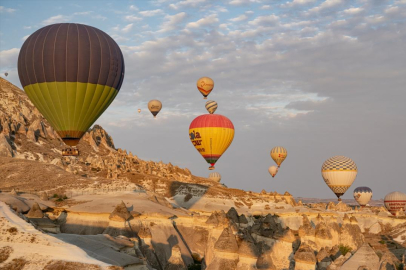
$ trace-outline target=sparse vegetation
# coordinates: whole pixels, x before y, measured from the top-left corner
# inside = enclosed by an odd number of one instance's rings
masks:
[[[340,245],[339,248],[340,251],[343,256],[345,256],[347,253],[352,251],[352,248],[347,245]]]
[[[16,227],[11,227],[7,230],[10,234],[14,235],[17,234],[18,231]]]
[[[384,240],[380,240],[379,243],[381,244],[385,244],[385,241]]]
[[[13,248],[9,247],[10,246],[7,246],[0,248],[0,263],[1,263],[7,260],[9,256],[13,251]]]

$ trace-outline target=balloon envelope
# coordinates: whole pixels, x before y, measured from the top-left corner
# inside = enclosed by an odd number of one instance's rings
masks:
[[[207,77],[201,77],[197,82],[197,87],[200,92],[204,97],[204,99],[207,99],[207,97],[210,93],[214,87],[214,82],[211,78]]]
[[[7,71],[5,74],[6,78],[8,75]]]
[[[373,193],[371,189],[368,187],[357,187],[354,191],[353,193],[354,199],[358,202],[360,206],[364,206],[368,204],[368,203],[372,197]]]
[[[218,106],[217,102],[210,100],[206,102],[205,107],[207,111],[211,114],[213,114],[216,110]]]
[[[321,171],[322,172],[322,176],[325,182],[329,187],[336,195],[339,199],[348,189],[352,184],[356,177],[357,173],[357,167],[354,161],[344,156],[335,156],[328,159],[323,163]]]
[[[278,167],[276,166],[270,166],[268,170],[272,177],[273,177],[277,174],[278,170]]]
[[[214,181],[219,182],[221,181],[221,175],[217,172],[213,172],[209,174],[209,179]]]
[[[216,114],[207,114],[196,117],[191,123],[189,129],[189,136],[192,143],[196,149],[210,165],[209,169],[214,169],[214,165],[231,144],[234,137],[234,127],[232,122],[227,117]]]
[[[46,26],[36,31],[26,39],[20,51],[18,59],[18,72],[20,81],[26,93],[35,106],[48,121],[67,145],[73,146],[77,144],[82,136],[107,108],[115,98],[122,84],[124,76],[124,61],[122,53],[119,47],[111,37],[99,29],[86,25],[70,23],[60,23]]]
[[[286,158],[287,156],[287,151],[284,147],[278,146],[272,149],[270,154],[272,158],[278,166],[279,167]]]
[[[396,216],[397,211],[401,210],[405,211],[406,203],[406,194],[405,194],[401,192],[392,192],[388,194],[387,194],[384,199],[384,204],[386,208],[392,215]]]
[[[141,111],[141,109],[138,109],[138,113],[142,112]]]
[[[158,100],[151,100],[150,102],[149,100],[148,107],[150,111],[154,117],[155,119],[156,117],[156,116],[162,108],[162,103]]]

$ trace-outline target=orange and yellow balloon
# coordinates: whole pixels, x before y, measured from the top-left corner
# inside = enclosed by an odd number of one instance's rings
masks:
[[[214,170],[214,165],[231,144],[234,137],[234,127],[232,122],[227,117],[216,114],[206,114],[196,117],[191,123],[189,129],[189,136],[191,141],[197,150],[210,165],[209,170]]]
[[[204,99],[207,99],[207,97],[210,93],[214,87],[214,82],[211,78],[207,77],[201,77],[197,82],[197,87],[200,92],[204,97]]]
[[[278,146],[272,149],[270,153],[271,157],[275,162],[278,166],[278,168],[279,168],[283,161],[286,159],[287,155],[287,151],[284,147]]]

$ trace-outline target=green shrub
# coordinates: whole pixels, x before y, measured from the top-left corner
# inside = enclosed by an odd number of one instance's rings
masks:
[[[343,256],[345,256],[348,252],[352,251],[352,248],[346,245],[344,246],[345,245],[340,245],[339,248],[340,251]]]
[[[385,244],[385,242],[386,241],[382,240],[378,242],[381,244]]]
[[[58,198],[58,194],[54,194],[53,197],[54,198]]]

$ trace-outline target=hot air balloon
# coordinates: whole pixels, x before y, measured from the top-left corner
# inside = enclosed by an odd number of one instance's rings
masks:
[[[138,113],[142,112],[141,111],[141,109],[138,109]]]
[[[387,194],[384,199],[384,204],[386,208],[392,215],[396,216],[396,213],[399,211],[405,211],[406,207],[406,194],[405,194],[401,192],[392,192],[388,194]]]
[[[205,105],[206,110],[211,114],[213,114],[216,110],[218,106],[217,102],[213,101],[209,100],[211,101],[207,101]]]
[[[272,158],[278,166],[279,167],[286,158],[287,156],[287,151],[284,147],[276,146],[278,147],[274,147],[271,151],[270,154]]]
[[[158,114],[162,107],[162,103],[158,100],[151,100],[150,102],[149,100],[148,107],[150,111],[154,117],[155,119],[157,114]]]
[[[209,179],[214,181],[219,182],[221,181],[221,175],[217,172],[213,172],[209,174]]]
[[[368,203],[372,197],[373,193],[371,189],[368,187],[367,187],[361,186],[363,187],[358,187],[354,190],[353,194],[354,198],[359,204],[361,207],[365,207]]]
[[[339,201],[341,201],[340,197],[346,192],[351,185],[355,179],[357,174],[357,167],[354,161],[349,158],[342,156],[335,156],[326,160],[323,164],[321,170],[323,179],[329,187],[336,195]]]
[[[20,51],[18,59],[18,72],[20,81],[25,91],[32,102],[48,121],[65,143],[70,146],[77,145],[82,136],[107,108],[112,102],[118,93],[123,81],[125,67],[122,53],[119,47],[111,37],[99,29],[86,25],[71,23],[60,23],[46,26],[36,31],[26,39]]]
[[[278,171],[278,167],[276,166],[270,166],[268,170],[272,177],[273,179],[274,177],[277,173]]]
[[[234,127],[232,122],[227,117],[216,114],[207,114],[196,117],[191,123],[189,129],[189,136],[191,141],[197,150],[210,165],[209,170],[214,170],[214,165],[231,144],[234,137]]]
[[[8,76],[8,72],[6,72],[4,73],[6,77]]]
[[[201,77],[197,82],[197,87],[198,89],[204,97],[204,99],[207,99],[207,97],[210,93],[212,90],[214,86],[214,82],[211,78],[207,77]]]

